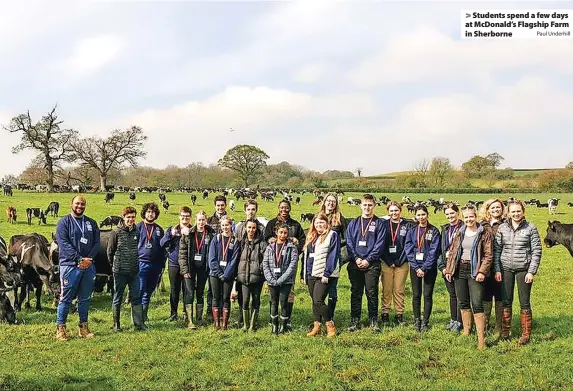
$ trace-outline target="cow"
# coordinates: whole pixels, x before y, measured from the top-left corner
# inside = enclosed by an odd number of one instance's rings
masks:
[[[170,206],[170,203],[167,201],[163,201],[162,205],[164,209],[165,212],[167,212]]]
[[[553,215],[554,214],[556,213],[556,209],[558,205],[558,203],[560,199],[558,198],[550,198],[548,201],[548,203],[549,213]]]
[[[310,221],[309,222],[313,220],[315,216],[313,213],[302,213],[301,216],[301,222],[308,221]]]
[[[312,206],[314,206],[318,205],[323,201],[324,197],[323,196],[319,196],[312,202]]]
[[[31,225],[31,222],[33,217],[37,217],[39,219],[38,224],[40,225],[41,223],[46,224],[46,216],[44,212],[44,211],[39,208],[27,208],[26,211],[28,225]]]
[[[47,217],[49,215],[53,217],[58,217],[59,215],[59,202],[53,201],[51,201],[44,213]]]
[[[119,225],[123,224],[124,220],[122,216],[108,216],[103,220],[101,221],[99,227],[101,228],[106,226],[110,226],[112,228]]]
[[[301,200],[301,197],[299,196],[298,195],[295,199],[295,204],[298,204],[296,205],[300,204]]]
[[[16,222],[17,218],[17,212],[16,208],[12,206],[8,206],[7,210],[6,208],[6,213],[8,218],[8,222],[11,224],[13,224]]]
[[[230,210],[235,211],[235,201],[233,200],[229,200],[229,202]]]
[[[348,197],[347,202],[347,204],[352,205],[359,205],[361,204],[361,200],[360,199],[356,199],[351,197]]]
[[[113,199],[114,201],[115,193],[111,192],[107,192],[109,193],[106,193],[105,199],[105,203],[110,203]]]
[[[190,198],[191,198],[192,205],[195,205],[197,198],[198,197],[194,194],[192,194]]]
[[[3,188],[3,192],[5,196],[13,196],[13,191],[11,186],[9,185],[4,185]]]
[[[204,190],[202,193],[202,196],[203,200],[207,199],[209,194],[208,190]]]
[[[162,203],[166,201],[166,195],[161,193],[157,196],[159,196],[160,203],[161,201]]]
[[[129,194],[129,198],[132,202],[135,201],[136,197],[136,196],[135,192],[130,192]]]
[[[8,251],[7,244],[1,236],[0,239],[0,282],[3,283],[4,287],[12,287],[17,286],[22,284],[22,277],[20,269],[18,265],[13,258],[8,256]]]
[[[385,205],[387,204],[389,204],[387,203],[391,201],[387,196],[381,196],[379,199],[380,202]]]
[[[548,221],[548,225],[546,235],[544,239],[544,243],[548,249],[549,248],[560,244],[566,247],[573,258],[573,224],[568,224],[557,221]]]
[[[569,202],[566,204],[570,207],[573,207],[573,202]]]

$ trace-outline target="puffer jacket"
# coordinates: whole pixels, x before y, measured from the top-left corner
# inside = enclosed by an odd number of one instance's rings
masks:
[[[245,237],[239,241],[240,249],[238,268],[237,281],[246,285],[260,283],[265,281],[263,266],[264,255],[267,247],[267,242],[264,240],[262,231],[257,230],[255,234],[255,239],[250,243],[245,234]]]
[[[111,232],[108,243],[107,252],[108,259],[112,265],[112,272],[122,274],[133,276],[137,275],[139,271],[138,246],[140,237],[140,231],[134,225],[130,228],[123,226],[115,229]]]
[[[488,277],[493,261],[493,238],[491,228],[478,225],[478,232],[474,241],[471,252],[471,275],[474,280],[479,272],[483,274]],[[467,227],[463,224],[454,237],[450,246],[445,268],[448,274],[454,275],[461,259],[463,251],[462,244]]]
[[[269,286],[281,286],[287,284],[294,284],[295,280],[296,269],[298,264],[298,252],[297,247],[299,244],[297,238],[290,238],[286,241],[279,258],[279,265],[276,266],[275,254],[276,248],[276,238],[271,238],[265,252],[263,262],[263,269],[266,280]],[[274,273],[274,268],[280,268],[280,273]]]
[[[542,253],[542,246],[540,236],[536,227],[532,224],[523,219],[516,230],[513,228],[511,220],[505,222],[500,225],[495,235],[494,248],[494,268],[495,272],[500,272],[504,269],[508,269],[514,271],[522,271],[527,270],[527,272],[535,275],[539,267]]]
[[[182,235],[180,240],[179,247],[178,261],[181,275],[187,274],[193,272],[205,272],[208,268],[208,264],[210,243],[216,234],[213,228],[208,225],[204,227],[205,237],[201,246],[201,260],[195,260],[195,255],[197,252],[197,245],[195,241],[195,234],[198,230],[196,225],[190,229],[189,235]],[[203,234],[199,233],[197,241],[201,240]]]

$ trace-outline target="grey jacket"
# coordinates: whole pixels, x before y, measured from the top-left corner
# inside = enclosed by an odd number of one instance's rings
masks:
[[[287,284],[294,284],[295,280],[296,271],[298,264],[298,253],[297,248],[298,242],[296,238],[289,238],[286,242],[279,257],[278,267],[275,260],[276,238],[270,238],[268,246],[265,251],[263,259],[263,270],[265,278],[269,286],[281,286]]]
[[[511,221],[504,222],[499,227],[495,235],[494,248],[494,268],[495,272],[501,272],[503,268],[515,271],[522,271],[527,270],[528,273],[536,274],[540,263],[542,252],[542,246],[539,233],[536,227],[524,219],[514,231]]]
[[[134,276],[138,275],[139,271],[138,248],[140,232],[134,225],[129,230],[125,225],[112,231],[108,242],[107,253],[108,259],[112,266],[113,273],[124,274]]]

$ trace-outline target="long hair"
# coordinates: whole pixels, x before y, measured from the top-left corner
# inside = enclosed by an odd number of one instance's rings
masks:
[[[326,195],[321,204],[319,212],[323,212],[326,216],[326,207],[325,205],[328,197],[333,197],[336,203],[335,208],[332,214],[327,215],[329,224],[331,226],[341,226],[341,215],[340,211],[338,198],[336,194],[331,192]]]
[[[505,219],[507,216],[507,209],[504,204],[502,200],[498,198],[491,198],[484,202],[481,208],[480,207],[479,218],[480,220],[490,222],[492,219],[491,212],[490,214],[489,209],[493,203],[499,202],[501,206],[502,210],[502,212],[501,219]]]
[[[320,243],[323,243],[331,228],[327,215],[324,212],[320,211],[315,217],[309,229],[307,236],[306,241],[303,248],[306,249],[308,245],[314,242],[320,236]],[[314,226],[314,221],[321,220],[326,222],[326,230],[321,236]]]

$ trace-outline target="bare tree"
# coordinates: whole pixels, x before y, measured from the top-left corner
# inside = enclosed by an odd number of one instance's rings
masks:
[[[143,146],[147,138],[140,127],[134,126],[124,131],[117,129],[112,132],[112,135],[104,139],[96,137],[92,137],[74,140],[72,146],[76,159],[80,165],[91,167],[96,170],[100,178],[100,191],[105,191],[110,170],[114,168],[120,169],[122,166],[127,165],[134,167],[138,167],[138,160],[146,156]]]
[[[21,114],[13,118],[8,126],[3,126],[4,129],[12,133],[21,133],[21,139],[19,144],[12,148],[12,153],[16,154],[27,149],[36,151],[38,153],[35,159],[47,173],[46,183],[48,187],[49,193],[53,191],[55,172],[60,166],[62,162],[69,161],[72,157],[71,140],[78,135],[75,130],[62,128],[63,120],[59,120],[56,111],[57,106],[53,106],[55,107],[37,123],[33,123],[29,110],[26,114]]]
[[[356,167],[356,172],[359,178],[361,177],[362,172],[362,168],[358,167],[357,169]]]

